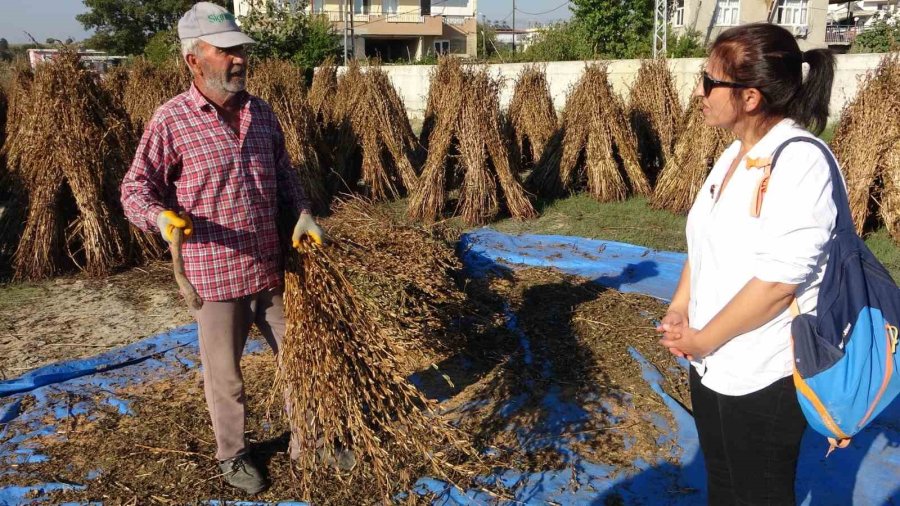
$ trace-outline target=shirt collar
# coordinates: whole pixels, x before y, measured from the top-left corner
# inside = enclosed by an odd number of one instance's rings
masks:
[[[797,123],[792,119],[788,118],[784,118],[773,126],[748,152],[745,156],[745,160],[749,158],[771,157],[780,144],[790,137],[789,130],[798,128]]]

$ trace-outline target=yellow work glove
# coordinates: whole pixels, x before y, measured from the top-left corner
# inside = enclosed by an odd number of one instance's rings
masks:
[[[303,213],[298,220],[293,230],[292,239],[292,247],[299,248],[303,237],[308,236],[316,245],[322,245],[326,238],[321,228],[315,222],[311,214]]]
[[[185,213],[176,214],[175,211],[167,210],[160,213],[157,218],[157,226],[166,242],[171,243],[173,230],[176,228],[182,229],[185,237],[191,236],[193,225],[189,216]]]

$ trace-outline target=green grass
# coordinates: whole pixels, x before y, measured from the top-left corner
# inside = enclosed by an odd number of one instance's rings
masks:
[[[868,247],[883,264],[887,268],[894,280],[900,282],[900,248],[897,244],[893,243],[886,229],[883,227],[878,230],[866,236],[865,241]]]
[[[825,128],[822,133],[817,136],[825,142],[830,144],[834,136],[837,127],[837,123],[833,122],[828,124],[827,124]]]
[[[14,283],[4,284],[0,283],[0,310],[7,308],[11,308],[21,304],[27,303],[44,295],[45,290],[31,283]]]
[[[601,203],[586,195],[581,194],[564,199],[537,205],[541,217],[529,221],[505,220],[493,225],[497,230],[507,233],[528,233],[570,235],[592,238],[597,238],[642,245],[657,249],[676,251],[686,251],[684,234],[686,218],[666,211],[659,211],[651,209],[644,198],[634,198],[623,202]]]
[[[623,242],[669,251],[687,251],[684,233],[686,218],[669,212],[651,209],[644,198],[633,198],[624,202],[600,203],[586,195],[581,194],[540,206],[541,216],[535,220],[523,221],[508,219],[495,223],[492,227],[505,233],[518,234],[530,233],[539,234],[570,235]],[[886,230],[883,228],[866,236],[866,244],[887,268],[895,280],[900,280],[900,248],[892,242]]]

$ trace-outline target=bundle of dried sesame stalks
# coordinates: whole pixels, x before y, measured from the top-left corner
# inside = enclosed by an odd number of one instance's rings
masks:
[[[333,206],[334,214],[323,222],[330,236],[336,238],[341,246],[335,254],[340,260],[342,271],[368,305],[377,325],[389,334],[402,353],[398,358],[403,371],[415,372],[460,351],[469,335],[458,323],[478,309],[468,300],[460,283],[463,267],[443,230],[423,227],[408,221],[390,210],[357,196],[346,196]]]
[[[387,503],[394,493],[408,489],[414,479],[425,473],[455,482],[471,476],[478,461],[474,451],[460,432],[435,413],[433,402],[428,400],[401,374],[397,358],[399,347],[371,314],[368,305],[358,296],[345,275],[335,247],[306,246],[303,252],[289,254],[285,284],[285,312],[287,327],[276,375],[276,391],[284,391],[290,406],[289,417],[299,457],[295,464],[298,469],[299,489],[306,499],[324,475],[335,471],[317,460],[317,454],[336,454],[341,450],[353,450],[357,463],[350,475],[374,483]]]

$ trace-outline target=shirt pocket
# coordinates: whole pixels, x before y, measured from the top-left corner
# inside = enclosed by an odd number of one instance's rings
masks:
[[[210,196],[230,196],[234,190],[228,186],[234,166],[233,148],[227,143],[215,137],[214,132],[208,131],[198,131],[187,135],[179,147],[182,162],[179,175],[175,183],[179,202],[184,209],[202,215],[207,215],[213,210],[209,208],[215,205]]]
[[[245,172],[247,176],[250,190],[254,195],[254,200],[258,200],[261,207],[266,209],[275,207],[277,187],[277,177],[276,162],[271,142],[266,142],[266,138],[256,135],[248,137],[244,145],[242,157],[246,164]]]

